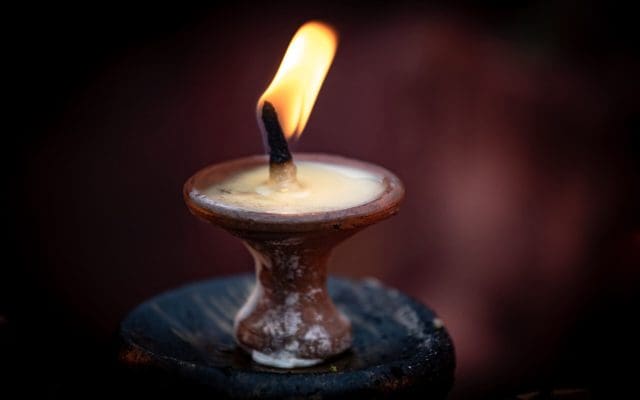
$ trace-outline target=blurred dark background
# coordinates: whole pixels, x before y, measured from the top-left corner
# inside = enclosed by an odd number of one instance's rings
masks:
[[[63,397],[113,385],[111,344],[120,319],[136,304],[159,292],[195,280],[252,270],[250,256],[236,239],[191,217],[182,201],[181,185],[193,172],[206,165],[263,151],[254,113],[255,102],[273,76],[293,32],[306,20],[319,17],[339,29],[341,44],[306,130],[293,150],[334,153],[381,164],[401,176],[408,192],[400,215],[354,236],[335,252],[331,273],[352,277],[373,276],[431,305],[441,316],[455,341],[458,359],[457,381],[452,398],[502,398],[547,388],[584,388],[599,397],[632,389],[637,378],[640,257],[638,122],[637,106],[638,72],[635,14],[610,2],[530,2],[518,3],[374,3],[241,4],[204,7],[168,5],[30,6],[5,10],[4,61],[6,72],[4,147],[8,174],[6,259],[0,277],[0,367],[4,383],[20,383],[23,392]]]

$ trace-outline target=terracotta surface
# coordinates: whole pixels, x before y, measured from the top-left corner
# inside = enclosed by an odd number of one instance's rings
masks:
[[[223,228],[242,239],[255,259],[258,283],[243,310],[237,314],[234,329],[236,339],[240,345],[249,351],[256,350],[261,353],[277,355],[283,352],[299,359],[324,359],[348,349],[352,341],[350,321],[337,310],[326,290],[327,261],[334,246],[359,230],[395,214],[404,195],[404,188],[397,177],[381,167],[351,159],[321,154],[296,154],[294,160],[319,161],[364,169],[381,177],[385,190],[377,199],[363,205],[338,211],[286,215],[246,211],[221,207],[201,199],[201,192],[211,185],[239,171],[268,162],[265,156],[254,156],[206,167],[188,180],[184,187],[184,199],[193,214]]]

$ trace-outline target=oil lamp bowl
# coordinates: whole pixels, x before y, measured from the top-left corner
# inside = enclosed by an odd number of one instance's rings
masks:
[[[337,309],[327,291],[327,261],[332,250],[339,243],[359,230],[395,214],[404,195],[403,185],[394,174],[376,165],[337,156],[321,154],[295,154],[295,160],[313,161],[333,165],[360,169],[378,178],[384,189],[378,197],[362,205],[338,210],[289,214],[250,211],[212,201],[204,195],[206,189],[240,172],[265,164],[268,160],[263,156],[252,156],[206,167],[192,176],[184,185],[184,196],[186,203],[193,214],[228,231],[242,240],[254,257],[256,270],[256,283],[244,306],[237,312],[234,324],[234,335],[237,343],[253,356],[254,361],[270,366],[284,368],[311,366],[347,350],[352,344],[351,321]]]

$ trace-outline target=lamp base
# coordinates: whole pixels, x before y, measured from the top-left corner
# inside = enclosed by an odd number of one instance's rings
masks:
[[[431,310],[394,289],[386,288],[373,278],[360,281],[330,278],[328,284],[329,293],[337,306],[352,322],[353,342],[350,350],[320,364],[308,368],[286,369],[273,368],[255,363],[250,356],[236,345],[233,334],[233,317],[246,299],[256,279],[250,275],[239,275],[226,278],[200,282],[161,294],[138,306],[123,320],[120,330],[119,359],[129,378],[129,384],[138,385],[147,394],[175,394],[235,399],[270,398],[361,398],[402,398],[408,395],[419,395],[432,399],[444,398],[453,385],[455,362],[453,344],[443,325]]]

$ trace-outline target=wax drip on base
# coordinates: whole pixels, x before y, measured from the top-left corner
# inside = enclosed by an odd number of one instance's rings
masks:
[[[278,353],[266,354],[253,350],[251,354],[254,361],[261,364],[278,368],[297,368],[314,366],[324,361],[321,359],[301,359],[297,358],[290,352],[285,350]]]

